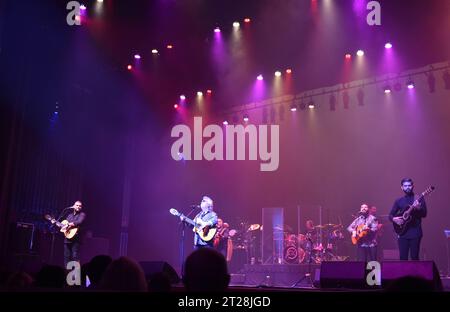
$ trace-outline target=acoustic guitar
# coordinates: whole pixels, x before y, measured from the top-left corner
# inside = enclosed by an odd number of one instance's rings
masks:
[[[193,232],[197,233],[202,240],[206,242],[212,241],[211,240],[215,237],[217,230],[217,228],[202,224],[203,223],[197,223],[177,211],[177,210],[173,208],[169,210],[172,215],[177,216],[181,216],[183,217],[183,221],[193,226]]]
[[[73,227],[69,226],[69,221],[65,220],[64,220],[60,222],[53,218],[49,215],[45,215],[45,219],[49,221],[53,224],[54,224],[60,228],[60,232],[62,232],[67,239],[71,239],[76,235],[78,231],[78,227]]]

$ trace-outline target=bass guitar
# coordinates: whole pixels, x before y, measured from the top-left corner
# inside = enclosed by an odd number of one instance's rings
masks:
[[[399,235],[400,235],[404,234],[409,227],[409,223],[411,222],[412,218],[411,213],[412,215],[413,210],[417,209],[420,205],[420,201],[426,196],[433,192],[436,188],[433,186],[429,186],[426,190],[419,195],[412,204],[407,207],[404,211],[399,213],[396,217],[401,217],[403,221],[401,224],[393,223],[394,229],[395,232]]]

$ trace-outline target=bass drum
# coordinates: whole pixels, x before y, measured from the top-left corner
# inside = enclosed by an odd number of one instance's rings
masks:
[[[298,264],[303,262],[305,258],[306,254],[306,252],[301,248],[297,248],[296,246],[290,245],[291,246],[287,246],[284,250],[284,257],[285,263],[290,264]]]

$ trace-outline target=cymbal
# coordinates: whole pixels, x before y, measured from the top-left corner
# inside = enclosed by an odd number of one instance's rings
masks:
[[[341,224],[337,225],[339,224],[333,224],[329,223],[329,224],[318,225],[313,228],[317,228],[320,229],[332,228],[334,229],[342,227],[342,225]]]
[[[252,231],[257,230],[261,227],[260,226],[259,224],[253,224],[249,226],[248,231]]]

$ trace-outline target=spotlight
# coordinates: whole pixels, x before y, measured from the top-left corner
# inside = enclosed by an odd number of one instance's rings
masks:
[[[345,53],[345,59],[349,60],[350,58],[351,60],[351,54],[347,53],[346,55]]]
[[[315,105],[313,101],[310,101],[308,104],[308,108],[312,109],[315,108]]]
[[[386,85],[383,89],[385,94],[387,94],[391,93],[392,90],[390,86],[388,85]]]
[[[127,68],[129,71],[132,70],[133,66],[132,68],[132,65],[128,64],[130,65],[127,65]]]
[[[103,3],[103,0],[97,0],[98,3]]]
[[[286,73],[289,74],[290,74],[292,73],[292,69],[288,68],[287,70],[286,68]]]
[[[226,120],[224,121],[223,122],[224,125],[228,125],[228,121]]]
[[[414,89],[415,87],[415,85],[413,81],[411,80],[410,79],[407,83],[407,88],[410,89]]]
[[[212,90],[210,89],[209,88],[206,92],[208,93],[206,94],[212,94]]]
[[[134,57],[136,59],[141,59],[141,56],[139,54],[135,54]]]
[[[261,80],[259,81],[263,80],[263,78],[262,74],[261,74],[257,76],[257,80]]]
[[[358,55],[356,56],[364,56],[364,51],[362,50],[358,50],[356,54]]]
[[[180,95],[180,99],[183,100],[187,99],[186,98],[185,95]]]
[[[249,118],[247,114],[244,114],[243,119],[245,122],[248,122]]]
[[[290,110],[293,112],[297,111],[297,105],[293,104],[290,106]]]
[[[280,77],[281,76],[281,72],[280,71],[276,71],[274,75],[277,77]]]
[[[214,30],[215,33],[220,33],[220,28],[218,27],[217,26]]]
[[[198,91],[197,94],[197,96],[201,97],[202,95],[203,97],[203,92],[202,91]]]
[[[251,19],[249,18],[245,18],[244,21],[246,23],[250,23]]]
[[[157,54],[158,52],[158,50],[156,49],[152,49],[151,53],[152,51],[152,54]]]
[[[239,28],[240,27],[240,23],[238,22],[233,22],[233,27],[235,28]]]
[[[80,5],[80,10],[84,10],[83,11],[87,9],[85,5],[83,4]]]
[[[387,43],[386,43],[384,47],[387,49],[391,49],[393,47],[391,43],[389,42]]]
[[[178,109],[179,105],[178,104],[174,104],[174,108],[177,109]]]
[[[167,45],[167,49],[172,49],[173,47],[173,45],[169,44]]]

